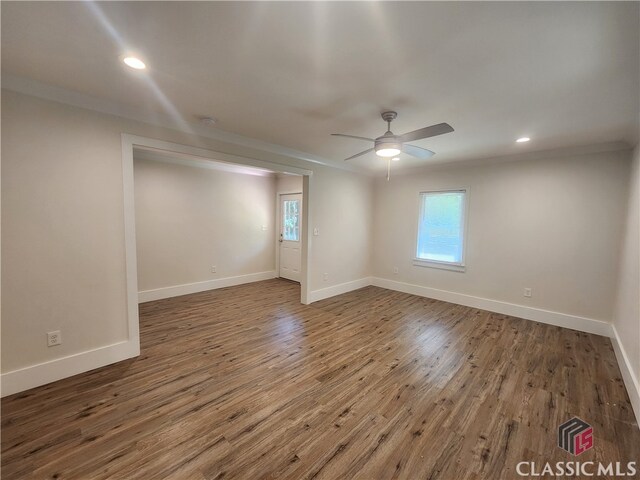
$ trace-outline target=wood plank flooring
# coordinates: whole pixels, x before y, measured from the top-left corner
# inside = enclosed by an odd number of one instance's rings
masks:
[[[299,286],[278,279],[141,304],[142,356],[9,397],[2,401],[2,479],[14,479],[386,479],[514,479],[519,461],[637,461],[640,457],[640,436],[609,339],[378,288],[369,287],[307,306],[299,305]],[[576,415],[594,426],[595,447],[576,458],[556,447],[557,425]]]

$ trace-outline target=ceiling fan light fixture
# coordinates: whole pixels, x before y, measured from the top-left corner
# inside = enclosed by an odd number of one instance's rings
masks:
[[[394,142],[383,142],[375,144],[375,149],[376,155],[383,157],[395,157],[401,153],[401,144]]]
[[[400,150],[396,148],[384,148],[376,151],[376,155],[383,157],[392,157],[399,154]]]

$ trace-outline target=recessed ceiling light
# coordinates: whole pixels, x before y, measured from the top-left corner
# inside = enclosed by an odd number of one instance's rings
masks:
[[[400,159],[399,157],[396,157],[392,158],[392,161],[399,161]]]
[[[523,143],[531,141],[529,137],[521,137],[516,140],[517,143]]]
[[[139,70],[145,69],[146,67],[145,63],[141,60],[135,57],[131,56],[128,56],[123,59],[124,63],[128,66],[134,69]]]

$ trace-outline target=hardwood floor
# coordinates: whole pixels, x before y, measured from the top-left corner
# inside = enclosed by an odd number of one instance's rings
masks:
[[[515,469],[517,462],[596,461],[637,461],[640,457],[640,436],[609,339],[406,294],[370,287],[307,306],[298,304],[299,286],[278,279],[141,304],[142,356],[6,398],[2,402],[2,478],[113,479],[481,479],[518,478]],[[594,427],[595,447],[576,458],[556,447],[557,425],[577,415]]]

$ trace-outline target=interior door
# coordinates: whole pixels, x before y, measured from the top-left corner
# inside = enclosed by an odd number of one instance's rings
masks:
[[[301,270],[302,200],[302,194],[282,194],[280,197],[280,214],[279,255],[279,276],[293,281],[300,282]]]

